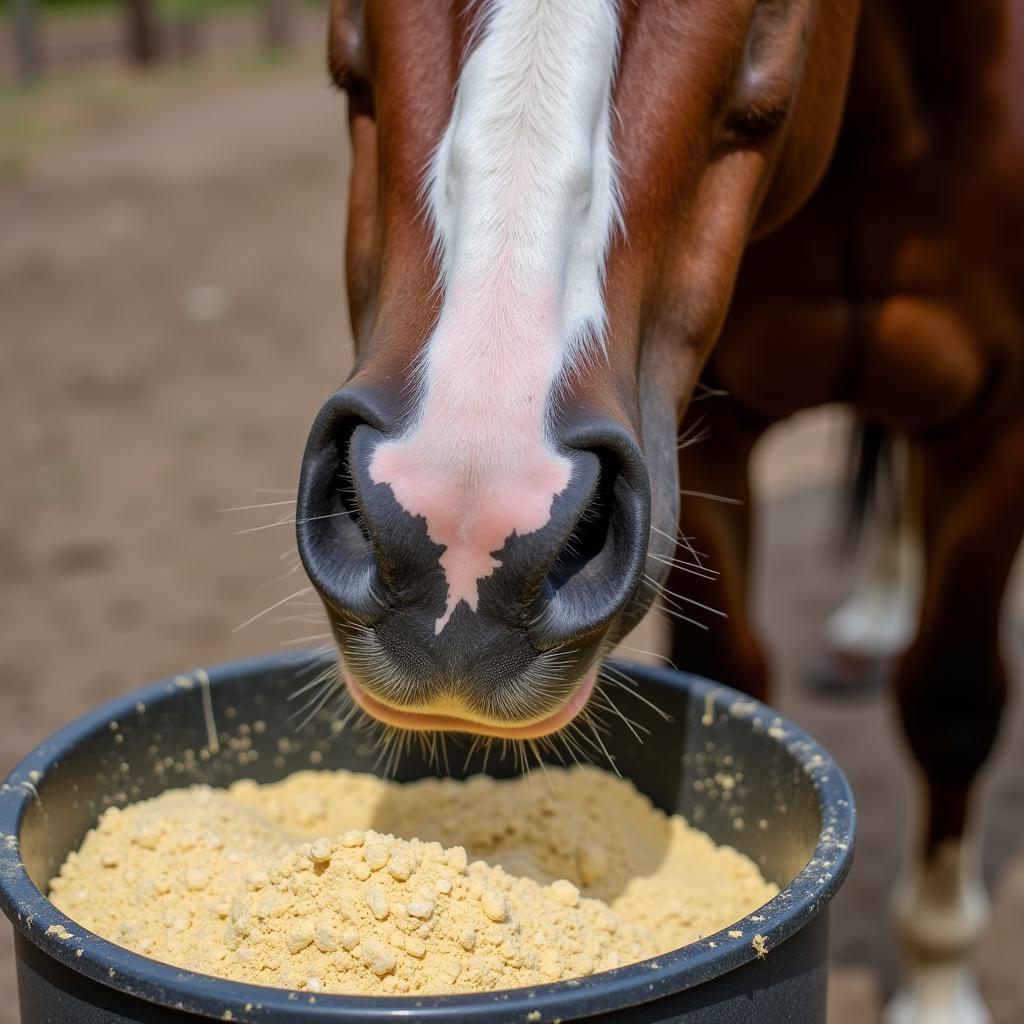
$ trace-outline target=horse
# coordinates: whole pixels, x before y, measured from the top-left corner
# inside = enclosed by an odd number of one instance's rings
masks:
[[[303,456],[296,515],[300,558],[328,614],[352,705],[395,729],[460,732],[540,744],[575,726],[602,690],[601,659],[660,598],[673,620],[674,663],[763,698],[770,675],[744,602],[751,526],[747,462],[755,441],[776,420],[829,401],[852,404],[867,426],[860,478],[871,480],[888,436],[909,449],[908,496],[926,565],[915,636],[895,671],[896,706],[922,782],[921,828],[893,897],[910,971],[886,1014],[893,1024],[979,1024],[988,1018],[967,963],[987,916],[970,795],[996,737],[1007,688],[996,629],[1008,572],[1024,528],[1024,201],[1022,168],[1024,36],[1010,33],[1006,0],[736,0],[333,0],[329,20],[329,74],[347,97],[352,156],[346,247],[346,288],[357,357],[351,376],[317,414]],[[694,400],[725,392],[703,406],[708,440],[677,434]],[[692,629],[693,613],[714,608],[726,614],[710,630]]]

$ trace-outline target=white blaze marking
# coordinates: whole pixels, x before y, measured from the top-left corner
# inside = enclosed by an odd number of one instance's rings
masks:
[[[451,119],[429,171],[428,200],[440,254],[445,292],[439,320],[421,358],[421,404],[416,421],[404,436],[378,446],[369,469],[375,483],[388,483],[403,510],[425,518],[430,539],[446,548],[439,559],[448,587],[446,609],[435,625],[439,634],[460,601],[477,610],[478,584],[501,564],[493,557],[512,535],[535,533],[549,521],[553,501],[570,483],[570,461],[554,449],[548,435],[548,402],[560,374],[581,358],[590,342],[604,335],[602,276],[606,251],[617,214],[610,136],[610,95],[618,41],[615,0],[496,0],[485,8],[482,38],[463,66]]]

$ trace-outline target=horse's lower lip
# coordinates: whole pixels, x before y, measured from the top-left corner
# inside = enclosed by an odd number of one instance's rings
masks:
[[[563,707],[549,716],[526,724],[505,726],[461,717],[440,715],[397,709],[383,703],[371,696],[346,673],[345,682],[354,700],[364,711],[385,724],[408,730],[466,732],[503,739],[535,739],[555,732],[569,724],[583,709],[590,697],[596,680],[597,671],[595,667],[586,674],[569,700]]]

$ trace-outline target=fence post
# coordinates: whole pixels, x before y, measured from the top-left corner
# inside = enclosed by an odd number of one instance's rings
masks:
[[[37,0],[13,0],[12,24],[14,56],[17,80],[20,85],[29,86],[38,81],[42,76],[43,64],[39,12]]]
[[[149,67],[159,63],[163,54],[163,37],[156,3],[152,0],[124,0],[125,30],[128,59],[139,67]]]
[[[292,29],[291,6],[290,0],[263,0],[263,26],[264,44],[267,50],[274,52],[280,52],[289,48],[292,41]]]

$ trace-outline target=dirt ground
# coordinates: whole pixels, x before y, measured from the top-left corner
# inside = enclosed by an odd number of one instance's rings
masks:
[[[104,699],[178,670],[265,651],[317,629],[286,618],[312,610],[293,601],[236,633],[236,625],[304,585],[297,575],[280,578],[294,543],[288,526],[237,533],[276,520],[279,507],[225,514],[220,508],[284,500],[295,485],[305,432],[321,401],[343,380],[350,355],[341,285],[346,150],[343,103],[312,70],[278,74],[125,117],[74,142],[48,148],[18,175],[0,181],[0,471],[4,498],[0,509],[0,772],[55,728]],[[834,1022],[871,1022],[893,978],[894,948],[886,924],[884,898],[899,861],[910,791],[894,721],[883,698],[830,703],[807,695],[799,680],[826,614],[842,596],[849,572],[825,556],[834,509],[835,418],[817,418],[784,429],[760,452],[757,473],[761,495],[756,610],[779,671],[778,704],[826,744],[852,779],[861,814],[855,869],[833,912]],[[986,867],[997,895],[994,921],[982,955],[983,981],[998,1024],[1024,1021],[1024,943],[1016,929],[1024,910],[1024,722],[1016,700],[989,778]],[[14,1024],[13,975],[7,929],[0,933],[0,1024]],[[1009,616],[1007,636],[1019,656],[1023,638],[1020,617]]]

